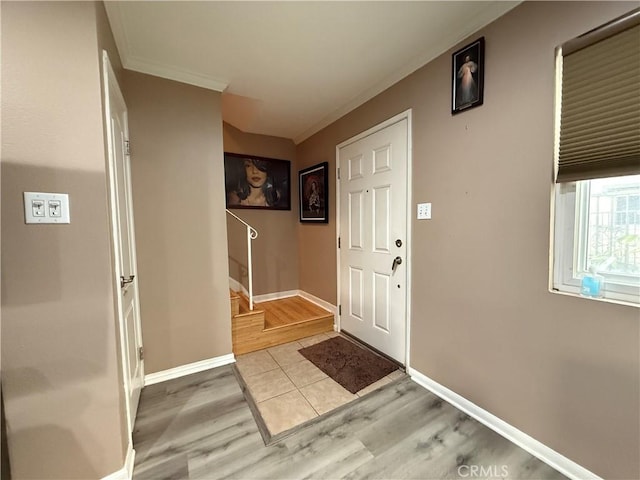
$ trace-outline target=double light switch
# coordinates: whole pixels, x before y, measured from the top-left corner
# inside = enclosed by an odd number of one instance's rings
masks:
[[[27,224],[39,223],[41,224],[46,223],[53,224],[57,223],[66,224],[70,223],[69,204],[69,198],[68,194],[58,193],[24,192],[25,220]]]

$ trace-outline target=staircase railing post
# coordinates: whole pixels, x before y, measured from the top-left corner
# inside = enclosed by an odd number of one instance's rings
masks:
[[[247,226],[246,228],[247,234],[247,251],[248,273],[249,299],[249,308],[251,312],[253,309],[253,296],[252,263],[252,236],[251,227]]]
[[[258,236],[258,231],[236,215],[227,209],[226,208],[226,212],[244,225],[245,225],[247,234],[247,252],[248,274],[249,307],[250,311],[252,311],[254,306],[253,299],[253,286],[252,259],[252,240],[255,240]]]

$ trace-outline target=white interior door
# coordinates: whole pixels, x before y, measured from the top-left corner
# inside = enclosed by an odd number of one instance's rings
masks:
[[[394,123],[375,131],[353,142],[344,144],[338,148],[340,175],[340,303],[341,307],[340,328],[401,363],[405,364],[406,342],[407,265],[406,259],[407,245],[407,203],[408,119],[404,118]]]
[[[141,331],[139,312],[138,283],[136,261],[129,153],[128,144],[127,108],[109,61],[105,52],[105,88],[106,120],[108,124],[108,139],[110,182],[110,192],[112,211],[112,222],[114,233],[114,248],[116,259],[117,288],[119,289],[118,312],[120,323],[121,349],[129,425],[132,431],[143,381],[143,369]]]

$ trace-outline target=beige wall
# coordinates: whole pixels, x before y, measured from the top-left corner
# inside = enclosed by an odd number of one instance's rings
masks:
[[[413,209],[418,202],[433,202],[433,220],[413,222],[412,272],[411,366],[604,478],[640,479],[639,438],[640,326],[638,309],[548,293],[549,211],[552,165],[554,69],[554,47],[633,8],[638,4],[594,2],[559,3],[526,2],[469,39],[486,36],[485,105],[455,116],[450,115],[451,50],[297,147],[299,167],[326,160],[335,169],[335,145],[406,109],[413,108]],[[300,287],[331,302],[335,301],[335,215],[324,231],[300,225]]]
[[[120,389],[113,296],[102,115],[97,30],[98,7],[95,3],[2,2],[2,376],[13,478],[100,478],[121,469],[124,463]],[[70,194],[71,225],[24,225],[22,198],[23,191],[65,192]]]
[[[129,126],[132,149],[132,178],[142,325],[146,373],[152,373],[231,353],[231,342],[223,163],[222,128],[219,93],[192,86],[134,72],[124,71],[124,88],[129,114]]]
[[[259,232],[258,238],[253,241],[253,271],[254,295],[298,289],[298,249],[297,238],[298,216],[297,200],[298,196],[297,185],[297,173],[295,160],[296,146],[290,139],[245,133],[226,123],[224,123],[224,152],[253,155],[291,161],[291,199],[292,209],[288,211],[240,209],[232,209],[234,213],[251,225]],[[228,216],[227,225],[229,240],[229,263],[230,275],[247,287],[247,262],[246,229],[237,221]]]

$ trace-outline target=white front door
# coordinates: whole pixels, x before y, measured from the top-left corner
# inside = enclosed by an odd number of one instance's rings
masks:
[[[105,52],[104,57],[106,115],[109,159],[111,210],[114,235],[114,250],[116,258],[115,268],[119,293],[118,305],[120,326],[121,349],[129,426],[132,431],[143,381],[142,341],[139,313],[138,284],[136,261],[130,168],[128,140],[127,107]]]
[[[407,183],[409,123],[406,117],[382,128],[371,132],[350,143],[341,144],[338,149],[340,176],[339,184],[340,204],[340,289],[339,302],[341,307],[340,328],[401,363],[405,363],[406,343],[407,261]]]

